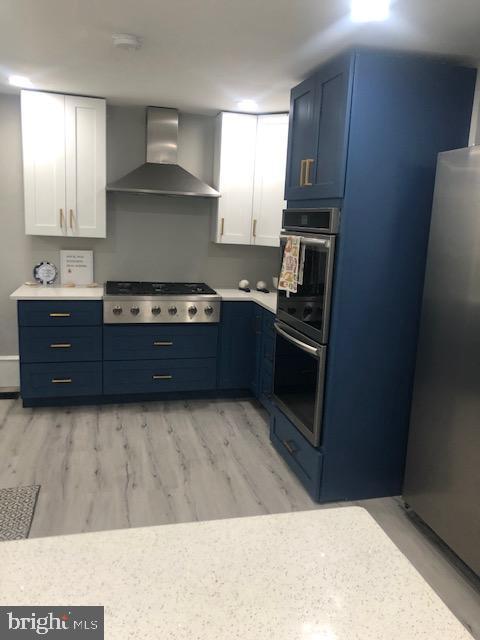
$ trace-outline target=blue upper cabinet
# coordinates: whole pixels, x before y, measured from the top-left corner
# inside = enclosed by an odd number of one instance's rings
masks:
[[[288,152],[285,196],[286,200],[298,200],[328,198],[342,198],[344,193],[346,161],[347,154],[354,57],[352,53],[336,58],[320,68],[314,75],[293,89],[291,95]]]
[[[290,106],[288,142],[286,177],[285,199],[299,199],[305,197],[304,192],[309,190],[303,186],[306,160],[313,157],[315,150],[315,138],[313,134],[315,127],[314,121],[315,105],[315,77],[310,77],[292,90]]]

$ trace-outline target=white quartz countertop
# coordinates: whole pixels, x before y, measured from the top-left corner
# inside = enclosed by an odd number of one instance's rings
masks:
[[[9,297],[14,300],[102,300],[104,293],[103,286],[95,287],[79,287],[43,286],[35,287],[29,286],[24,284],[14,291]],[[253,290],[249,293],[244,292],[237,289],[216,289],[217,293],[226,301],[254,301],[270,311],[276,313],[277,295],[275,291],[267,294],[259,292]]]
[[[103,605],[105,609],[105,638],[109,640],[141,639],[198,640],[472,640],[470,635],[366,511],[358,507],[342,508],[92,533],[0,543],[0,605]]]
[[[216,289],[217,293],[221,296],[223,301],[253,301],[270,311],[274,313],[276,312],[277,304],[277,292],[263,293],[252,289],[249,293],[235,289]]]
[[[103,286],[91,287],[72,287],[50,286],[30,286],[23,284],[10,295],[10,299],[19,300],[102,300],[104,291]]]

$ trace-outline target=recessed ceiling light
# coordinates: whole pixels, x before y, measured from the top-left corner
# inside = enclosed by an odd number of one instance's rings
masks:
[[[387,20],[389,16],[390,4],[390,0],[351,0],[351,19],[355,22],[377,22]]]
[[[246,99],[239,101],[237,104],[238,109],[242,111],[258,111],[259,109],[258,105],[256,101],[252,99]]]
[[[25,76],[19,75],[10,75],[8,80],[10,85],[25,88],[32,88],[33,84],[29,78]]]
[[[137,50],[141,48],[142,44],[142,39],[134,34],[120,33],[112,34],[112,38],[114,46],[120,48],[130,50]]]

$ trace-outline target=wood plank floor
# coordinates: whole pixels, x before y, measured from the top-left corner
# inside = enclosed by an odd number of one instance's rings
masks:
[[[267,416],[258,403],[250,399],[182,401],[69,408],[23,409],[19,400],[0,400],[0,487],[40,484],[41,488],[30,537],[219,518],[236,517],[340,506],[350,503],[320,506],[312,501],[269,442]],[[480,640],[480,582],[463,571],[458,562],[406,512],[399,499],[385,498],[355,503],[366,508],[473,635]]]

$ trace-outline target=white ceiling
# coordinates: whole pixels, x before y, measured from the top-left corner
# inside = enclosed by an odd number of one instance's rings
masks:
[[[261,112],[287,109],[289,90],[324,59],[351,44],[365,44],[457,55],[474,60],[480,59],[480,0],[396,0],[389,22],[356,26],[349,21],[349,0],[153,0],[2,0],[0,4],[0,91],[11,91],[6,82],[9,74],[28,75],[38,89],[103,96],[115,103],[172,106],[184,111],[209,112],[235,108],[238,100],[251,97],[258,102]],[[116,32],[135,33],[144,40],[140,51],[117,50],[112,45],[111,35]]]

